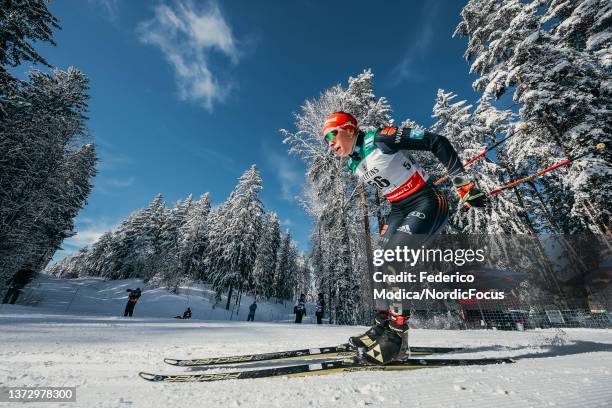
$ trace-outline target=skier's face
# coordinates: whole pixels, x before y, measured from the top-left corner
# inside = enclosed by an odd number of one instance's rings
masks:
[[[356,131],[350,128],[346,129],[341,128],[337,128],[327,134],[326,139],[329,146],[334,152],[337,156],[345,157],[352,153],[354,147],[356,135]]]

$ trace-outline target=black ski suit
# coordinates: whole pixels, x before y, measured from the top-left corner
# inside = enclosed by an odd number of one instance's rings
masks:
[[[317,324],[322,324],[322,319],[324,315],[325,307],[325,302],[323,298],[319,296],[316,306],[316,311],[315,315],[317,319]]]
[[[463,175],[464,168],[455,150],[445,137],[431,132],[407,128],[388,127],[367,132],[359,131],[356,144],[348,163],[349,168],[365,182],[378,188],[391,204],[391,209],[381,233],[381,244],[384,250],[399,247],[419,248],[427,245],[433,236],[441,231],[447,223],[449,210],[446,198],[427,180],[424,172],[403,152],[408,150],[431,151],[446,168],[451,177]],[[398,314],[408,316],[410,312],[405,304],[395,303],[382,299],[376,299],[375,307],[378,311],[391,310]],[[399,272],[402,265],[387,263],[382,268],[384,274],[391,274],[389,267]],[[372,287],[379,290],[386,288],[388,284],[372,281]]]
[[[255,312],[257,308],[257,304],[255,303],[254,303],[249,306],[249,313],[247,317],[247,321],[254,321],[254,318]]]
[[[129,293],[128,297],[128,301],[125,308],[124,312],[124,316],[127,316],[132,317],[134,309],[135,306],[137,302],[141,295],[141,290],[136,289],[138,290],[127,289],[126,291]]]
[[[296,323],[302,323],[302,319],[306,314],[306,312],[305,299],[301,298],[298,302],[298,304],[294,307],[294,311],[296,315],[295,322]]]

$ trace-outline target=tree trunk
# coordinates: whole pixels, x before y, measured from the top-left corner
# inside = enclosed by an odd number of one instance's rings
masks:
[[[381,206],[380,196],[378,191],[377,189],[375,193],[376,203],[376,214],[378,222],[378,227],[379,233],[382,232],[382,229],[384,225],[384,219],[381,210],[382,204]]]
[[[230,287],[228,293],[227,301],[226,306],[226,310],[229,310],[230,306],[231,298],[233,291],[233,285],[230,285]]]
[[[557,289],[559,295],[565,299],[566,297],[557,279],[544,248],[530,219],[521,194],[520,190],[514,187],[513,191],[521,208],[521,216],[525,219],[525,224],[535,239],[538,251],[544,263],[544,270],[546,271],[541,273],[543,281],[547,281],[552,282]],[[516,179],[516,173],[504,162],[503,167],[509,172],[512,179]],[[548,218],[548,210],[541,201],[543,208]],[[549,217],[549,222],[554,226],[551,219]],[[537,191],[533,185],[530,186]]]
[[[360,203],[362,207],[364,228],[365,237],[366,255],[368,279],[366,281],[368,285],[366,293],[368,294],[372,293],[372,281],[374,273],[373,260],[373,251],[371,239],[371,235],[369,221],[369,216],[365,192],[363,187],[363,183],[360,183],[359,186],[360,199]],[[367,299],[371,299],[371,295],[365,298]],[[367,309],[373,309],[373,304],[372,307]]]

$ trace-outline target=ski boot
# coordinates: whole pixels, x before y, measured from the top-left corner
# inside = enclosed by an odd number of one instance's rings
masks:
[[[359,353],[358,358],[365,363],[379,365],[386,364],[406,357],[408,329],[408,317],[390,314],[391,318],[382,335],[377,338],[363,353]]]
[[[388,325],[388,316],[387,311],[377,311],[374,320],[374,325],[367,331],[363,334],[359,336],[349,337],[348,343],[353,347],[358,350],[367,348],[375,342],[385,331]]]

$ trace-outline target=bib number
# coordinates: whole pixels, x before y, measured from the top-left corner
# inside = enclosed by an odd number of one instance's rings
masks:
[[[375,176],[374,178],[368,181],[368,184],[382,189],[382,188],[390,186],[390,182],[386,179],[381,176]]]

